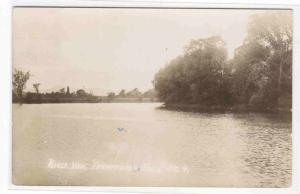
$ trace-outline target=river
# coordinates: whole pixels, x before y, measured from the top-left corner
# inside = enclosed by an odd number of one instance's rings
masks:
[[[97,104],[33,104],[13,105],[13,183],[19,185],[72,185],[95,186],[142,186],[219,187],[287,187],[291,185],[292,161],[292,126],[290,116],[283,117],[276,115],[252,113],[219,113],[192,113],[160,109],[160,103],[99,103]]]

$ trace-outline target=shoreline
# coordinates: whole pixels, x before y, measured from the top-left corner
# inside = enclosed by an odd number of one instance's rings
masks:
[[[119,100],[115,99],[109,100],[81,99],[54,99],[48,100],[50,99],[39,101],[12,101],[12,104],[78,104],[82,103],[85,104],[96,104],[123,103],[162,103],[162,105],[156,108],[161,109],[187,112],[208,113],[250,113],[285,114],[292,114],[292,109],[280,107],[278,108],[261,108],[250,106],[242,105],[226,106],[214,105],[216,106],[211,106],[195,104],[168,104],[155,100],[152,101],[148,100],[138,100],[134,99],[128,100]]]
[[[154,103],[159,101],[157,99],[149,98],[105,98],[89,97],[85,97],[83,98],[43,98],[25,99],[27,98],[20,100],[22,99],[13,99],[12,102],[14,104],[52,104],[57,103],[55,104],[62,103],[70,103],[68,104],[77,103]]]
[[[147,103],[161,103],[163,102],[153,101],[142,101],[144,102],[138,101],[121,101],[123,102],[117,101],[104,102],[94,101],[77,101],[69,102],[65,102],[59,101],[61,102],[55,101],[51,102],[21,102],[23,103],[19,102],[12,102],[12,104],[82,104],[80,103],[85,104],[102,104],[119,103],[138,103],[140,104],[145,103],[149,104]]]
[[[208,106],[193,104],[164,104],[164,105],[160,107],[160,109],[171,110],[181,111],[186,112],[210,113],[260,113],[285,114],[292,114],[292,109],[279,107],[271,109],[272,108],[260,108],[249,106],[242,105],[226,106]]]

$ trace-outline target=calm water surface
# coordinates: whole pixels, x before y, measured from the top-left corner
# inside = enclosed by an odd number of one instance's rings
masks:
[[[13,180],[15,184],[26,185],[75,185],[120,186],[216,186],[239,187],[288,187],[291,182],[291,134],[292,130],[291,119],[276,115],[256,114],[236,114],[232,113],[216,114],[190,113],[157,109],[162,104],[154,103],[102,103],[98,104],[59,104],[13,105]]]

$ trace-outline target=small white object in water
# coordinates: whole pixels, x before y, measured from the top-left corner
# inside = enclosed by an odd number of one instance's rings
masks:
[[[126,131],[124,128],[117,128],[119,132]]]

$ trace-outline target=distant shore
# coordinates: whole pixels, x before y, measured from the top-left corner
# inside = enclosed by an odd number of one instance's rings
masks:
[[[219,105],[215,106],[211,106],[195,104],[165,104],[160,108],[162,109],[173,110],[191,112],[200,112],[211,113],[211,112],[215,113],[217,112],[221,113],[228,112],[238,112],[243,113],[249,112],[268,113],[288,113],[286,114],[292,113],[292,109],[286,107],[266,108],[256,107],[243,105],[227,106],[221,106]]]
[[[163,109],[190,112],[221,113],[228,112],[246,113],[247,112],[270,113],[288,113],[286,114],[292,113],[292,109],[287,107],[280,107],[272,108],[258,107],[242,105],[226,106],[214,105],[208,106],[210,105],[190,104],[168,104],[164,103],[163,105],[158,108]],[[128,98],[124,98],[116,97],[118,98],[97,97],[99,98],[91,97],[87,97],[85,98],[41,98],[25,99],[27,98],[21,99],[13,99],[13,104],[37,104],[66,103],[152,103],[161,102],[156,98],[134,98],[132,97]]]
[[[28,99],[24,98],[25,99],[15,98],[13,99],[13,103],[32,104],[42,104],[61,103],[144,103],[159,102],[158,99],[154,98],[149,98],[143,97],[145,98],[133,98],[135,97],[125,98],[118,97],[114,98],[100,97],[96,97],[92,96],[94,97],[71,98],[32,98]]]

